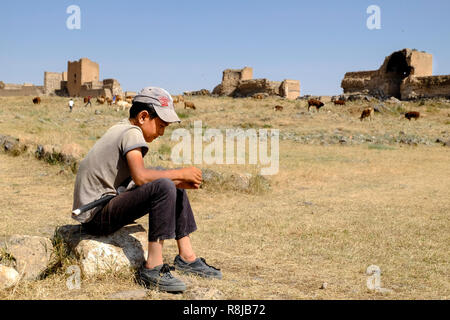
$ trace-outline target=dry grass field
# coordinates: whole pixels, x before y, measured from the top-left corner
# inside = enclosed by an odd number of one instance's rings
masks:
[[[165,135],[151,144],[145,164],[176,167],[169,159],[170,151],[174,144],[170,139],[172,131],[179,127],[190,129],[194,120],[201,120],[205,128],[280,129],[280,165],[278,174],[268,177],[270,190],[251,189],[248,193],[220,186],[188,191],[199,229],[191,236],[197,254],[224,272],[223,280],[208,280],[180,275],[188,284],[188,289],[184,294],[174,295],[151,290],[147,292],[147,299],[450,299],[450,148],[435,140],[448,141],[450,137],[450,102],[441,101],[404,102],[400,105],[386,103],[382,113],[376,113],[373,121],[359,121],[361,109],[379,103],[351,102],[344,107],[328,103],[318,112],[307,112],[306,101],[289,101],[271,98],[262,100],[200,97],[193,97],[197,110],[184,110],[181,104],[176,107],[183,122],[169,127]],[[16,156],[0,152],[0,237],[5,238],[13,234],[41,235],[51,237],[57,226],[76,223],[70,216],[75,175],[61,164],[52,164],[36,159],[30,151]],[[16,137],[31,145],[53,145],[81,159],[108,127],[127,116],[127,112],[93,102],[93,106],[85,108],[81,99],[76,99],[74,111],[70,114],[66,99],[57,97],[43,97],[41,106],[33,106],[30,97],[0,98],[0,134]],[[65,268],[78,261],[61,254],[62,266],[42,280],[28,282],[22,281],[14,288],[0,291],[0,299],[107,299],[116,292],[141,288],[134,282],[131,271],[82,278],[81,290],[67,290]],[[389,294],[368,291],[366,269],[373,264],[380,267],[382,288],[390,289]],[[257,173],[259,167],[248,165],[202,165],[218,172]],[[164,257],[171,264],[177,252],[175,241],[166,241]],[[420,111],[423,117],[416,121],[403,119],[400,113],[409,110]],[[273,108],[277,103],[285,108],[277,113]],[[147,225],[145,216],[137,222]]]

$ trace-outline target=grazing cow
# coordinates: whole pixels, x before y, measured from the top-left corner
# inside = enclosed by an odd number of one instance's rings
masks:
[[[123,111],[124,110],[126,109],[124,108],[130,108],[131,106],[131,104],[125,101],[117,101],[116,104],[118,106],[117,110],[118,112],[121,107]]]
[[[185,101],[184,104],[184,109],[189,108],[193,109],[194,110],[196,109],[195,104],[193,102]]]
[[[32,99],[32,102],[35,104],[40,104],[41,100],[40,97],[36,97]]]
[[[415,111],[412,111],[405,113],[405,118],[407,118],[410,122],[411,118],[414,118],[416,120],[420,117],[420,113]]]
[[[276,105],[274,108],[275,111],[282,111],[283,110],[283,106],[279,105]]]
[[[334,103],[336,105],[345,105],[346,104],[345,100],[344,100],[338,99],[340,100],[335,100]]]
[[[371,122],[374,112],[373,108],[367,108],[362,111],[360,119],[361,121],[365,118],[369,118],[369,119]]]
[[[259,93],[257,94],[255,94],[251,97],[258,100],[264,99],[265,96],[263,94]]]
[[[87,103],[88,101],[88,97],[84,97],[84,103]]]
[[[308,113],[309,111],[311,106],[315,106],[317,111],[319,111],[320,108],[324,106],[324,103],[319,100],[315,99],[309,99],[308,102]]]
[[[110,97],[106,98],[106,100],[107,104],[111,106],[113,101],[112,98],[108,98]]]
[[[101,97],[97,97],[97,103],[102,104],[106,103],[105,102],[105,99],[102,95]]]

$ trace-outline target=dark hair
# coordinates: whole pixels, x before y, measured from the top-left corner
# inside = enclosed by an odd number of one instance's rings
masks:
[[[130,115],[129,114],[130,119],[135,118],[141,111],[145,110],[149,113],[150,119],[152,119],[158,117],[158,116],[152,104],[145,103],[141,102],[133,102],[133,103],[129,111]]]

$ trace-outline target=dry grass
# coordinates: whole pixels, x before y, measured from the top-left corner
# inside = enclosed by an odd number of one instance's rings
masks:
[[[220,267],[225,275],[223,280],[207,280],[183,276],[189,288],[183,295],[174,295],[148,290],[149,299],[450,299],[449,213],[450,165],[449,160],[450,150],[438,144],[417,146],[364,144],[352,146],[331,145],[327,146],[302,144],[288,139],[280,141],[280,173],[269,178],[270,191],[250,193],[238,192],[231,188],[188,191],[199,229],[191,236],[198,255],[205,257],[209,263]],[[416,122],[404,120],[395,112],[378,115],[372,123],[358,121],[359,112],[366,104],[352,103],[346,107],[335,107],[328,103],[319,113],[295,115],[305,111],[304,102],[218,98],[193,98],[198,110],[180,110],[184,115],[182,126],[189,128],[193,120],[201,120],[207,128],[230,128],[236,126],[260,128],[269,126],[302,135],[320,132],[331,135],[337,127],[348,135],[363,132],[376,136],[403,131],[412,135],[448,138],[448,105],[436,104],[404,103],[405,110],[417,110],[427,115]],[[68,169],[50,165],[26,154],[15,157],[0,153],[1,217],[0,236],[5,237],[13,233],[52,236],[56,226],[73,223],[70,218],[74,176]],[[70,142],[81,146],[81,157],[111,124],[127,116],[108,107],[78,108],[70,115],[64,98],[43,98],[44,105],[35,107],[24,98],[0,98],[0,134],[7,134],[45,144],[64,145]],[[106,299],[114,292],[139,288],[130,270],[91,278],[82,278],[81,290],[67,290],[65,268],[77,262],[64,254],[63,249],[58,256],[60,265],[43,280],[21,283],[13,289],[0,291],[0,299]],[[165,156],[172,145],[169,128],[165,136],[151,144],[146,165],[176,166],[169,161],[159,159],[159,149]],[[393,290],[390,294],[372,293],[366,287],[366,268],[373,263],[381,268],[382,287]],[[230,173],[255,173],[256,169],[248,165],[216,166],[210,165],[210,169]],[[170,264],[177,253],[175,241],[166,241],[164,257]],[[284,104],[283,112],[273,112],[274,104]],[[94,115],[94,109],[102,110],[102,115]],[[328,283],[327,289],[319,289],[324,282]],[[138,221],[146,226],[146,217]]]

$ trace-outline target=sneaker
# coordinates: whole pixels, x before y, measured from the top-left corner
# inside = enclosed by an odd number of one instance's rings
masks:
[[[177,270],[181,271],[181,272],[193,274],[207,278],[213,278],[222,279],[222,273],[219,269],[214,267],[207,264],[204,258],[198,258],[192,262],[189,263],[182,259],[180,255],[175,256],[174,264]]]
[[[182,292],[186,290],[186,285],[179,279],[173,276],[170,271],[175,269],[167,264],[163,264],[150,269],[148,269],[143,265],[138,272],[137,277],[138,282],[146,287],[155,287],[162,291],[171,292]]]

